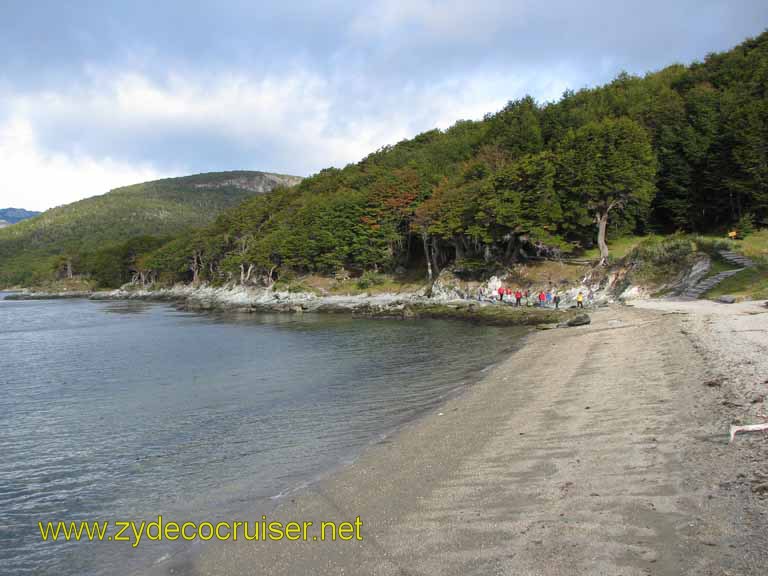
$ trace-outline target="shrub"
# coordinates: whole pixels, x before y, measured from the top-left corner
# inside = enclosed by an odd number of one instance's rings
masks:
[[[357,281],[357,287],[361,289],[366,289],[373,286],[381,285],[385,283],[385,279],[383,275],[373,271],[365,271]]]
[[[736,230],[741,238],[744,238],[751,234],[755,231],[755,217],[753,213],[747,212],[740,218],[736,226]]]

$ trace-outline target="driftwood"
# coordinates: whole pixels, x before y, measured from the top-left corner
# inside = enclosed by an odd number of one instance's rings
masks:
[[[737,433],[741,432],[764,431],[768,431],[768,423],[762,423],[764,424],[742,425],[730,425],[730,442],[734,442],[733,441]]]

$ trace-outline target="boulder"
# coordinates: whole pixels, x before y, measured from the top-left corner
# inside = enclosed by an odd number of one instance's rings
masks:
[[[587,325],[591,323],[590,315],[585,314],[580,314],[572,318],[566,322],[567,326],[572,327]]]
[[[736,298],[734,296],[728,295],[723,295],[715,299],[717,302],[722,303],[728,304],[732,304],[736,302]]]
[[[431,297],[436,300],[441,301],[448,301],[464,299],[468,296],[461,286],[461,281],[448,269],[444,269],[433,284],[431,288]]]

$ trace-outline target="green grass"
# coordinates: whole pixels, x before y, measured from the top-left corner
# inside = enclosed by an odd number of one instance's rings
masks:
[[[710,267],[709,271],[702,279],[702,280],[716,275],[722,272],[733,270],[735,266],[719,258],[712,258]]]
[[[624,257],[642,242],[649,240],[661,240],[664,236],[652,234],[645,236],[628,236],[612,239],[608,242],[610,258],[616,260]],[[596,260],[600,258],[600,253],[599,248],[595,247],[584,252],[580,257],[585,259]]]
[[[748,236],[744,239],[735,242],[737,251],[741,252],[751,258],[768,260],[768,229],[763,229]]]
[[[705,294],[704,297],[711,299],[724,295],[732,295],[740,298],[759,299],[768,299],[768,267],[761,265],[757,266],[757,267],[745,270],[725,280],[717,286]]]
[[[747,256],[755,262],[756,267],[745,270],[727,279],[705,294],[706,298],[716,298],[723,295],[732,295],[740,298],[759,299],[768,299],[768,228],[754,233],[741,240],[734,242],[734,250]],[[732,270],[733,265],[729,265]]]

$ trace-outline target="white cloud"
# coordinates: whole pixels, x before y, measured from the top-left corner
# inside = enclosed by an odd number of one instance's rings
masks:
[[[132,165],[105,157],[96,157],[80,154],[70,155],[59,152],[51,153],[43,151],[38,147],[32,126],[23,119],[11,119],[0,127],[0,173],[3,179],[0,206],[40,210],[75,201],[82,198],[103,193],[115,187],[159,178],[168,175],[156,169],[150,164]]]
[[[346,75],[324,77],[299,68],[259,79],[238,73],[202,74],[173,74],[160,81],[132,71],[113,73],[91,69],[86,74],[87,81],[55,91],[0,94],[0,101],[5,101],[5,119],[0,113],[0,163],[5,189],[0,205],[16,205],[31,209],[49,207],[107,191],[114,187],[165,176],[215,169],[258,169],[305,175],[331,165],[340,166],[356,161],[380,147],[435,127],[446,128],[459,119],[476,119],[533,89],[535,94],[554,99],[567,86],[562,74],[552,76],[535,72],[516,76],[479,72],[430,84],[411,83],[382,91],[369,77]],[[197,158],[208,153],[217,160],[202,167],[185,156],[194,154]],[[217,147],[232,151],[236,159],[227,158]]]

